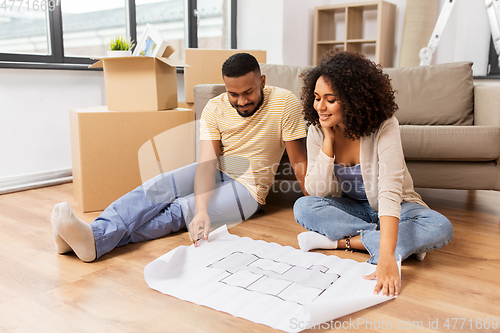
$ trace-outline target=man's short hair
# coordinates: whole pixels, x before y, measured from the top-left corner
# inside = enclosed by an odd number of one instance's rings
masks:
[[[222,75],[226,77],[231,77],[231,78],[243,76],[250,72],[257,72],[260,76],[260,69],[259,64],[255,57],[247,53],[236,53],[228,58],[224,63],[222,67]]]

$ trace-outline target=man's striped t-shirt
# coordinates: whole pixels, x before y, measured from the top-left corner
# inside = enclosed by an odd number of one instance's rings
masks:
[[[274,177],[285,148],[284,141],[290,141],[306,137],[306,129],[302,114],[302,108],[296,96],[289,91],[278,87],[266,86],[263,90],[264,97],[263,104],[251,117],[242,117],[230,104],[226,93],[221,94],[208,102],[202,113],[200,125],[200,140],[221,140],[221,154],[218,161],[218,168],[227,174],[233,179],[243,184],[260,204],[265,204],[266,197],[273,183]]]

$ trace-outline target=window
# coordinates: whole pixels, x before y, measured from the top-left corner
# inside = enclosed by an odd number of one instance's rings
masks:
[[[46,11],[41,11],[29,10],[28,6],[19,5],[14,2],[8,4],[4,1],[1,6],[5,6],[0,11],[0,52],[9,53],[34,54],[45,55],[51,54],[48,35],[48,16]]]
[[[172,0],[168,1],[160,0],[136,0],[136,16],[137,38],[140,38],[145,29],[147,24],[152,24],[155,28],[177,51],[171,56],[180,60],[184,59],[184,51],[186,40],[185,35],[186,29],[185,18],[186,8],[184,0]]]
[[[198,27],[198,47],[203,48],[216,48],[220,49],[231,48],[231,42],[230,38],[231,34],[230,25],[231,19],[227,0],[198,0],[198,12],[199,16]]]
[[[184,48],[189,47],[212,48],[236,48],[236,0],[59,0],[0,0],[0,67],[86,69],[88,65],[96,61],[92,59],[106,54],[107,44],[112,37],[119,36],[131,37],[136,42],[148,23],[153,25],[169,42],[177,51],[171,56],[181,60],[184,59]]]
[[[125,0],[87,0],[83,1],[79,0],[63,0],[61,4],[63,39],[64,56],[89,57],[97,57],[106,55],[106,46],[110,39],[116,36],[127,36],[125,3]]]

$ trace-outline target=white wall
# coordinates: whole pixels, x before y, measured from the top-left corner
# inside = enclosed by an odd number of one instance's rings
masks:
[[[237,43],[239,49],[250,49],[267,50],[267,63],[283,64],[283,43],[282,43],[284,32],[283,12],[284,4],[290,0],[239,0],[237,6]]]
[[[102,72],[88,71],[10,69],[0,69],[0,154],[2,161],[0,165],[0,179],[12,176],[71,168],[69,121],[69,109],[75,107],[85,107],[105,104],[104,88]]]
[[[2,163],[0,163],[0,183],[14,177],[18,177],[47,172],[72,169],[70,139],[69,116],[69,109],[106,105],[106,100],[103,75],[102,71],[7,69],[0,69],[0,154]],[[183,75],[178,75],[178,97],[181,101],[185,100]]]
[[[283,19],[286,33],[283,36],[283,64],[304,66],[312,64],[313,25],[314,11],[314,7],[331,4],[330,0],[310,0],[306,1],[294,0],[287,0],[283,13]]]

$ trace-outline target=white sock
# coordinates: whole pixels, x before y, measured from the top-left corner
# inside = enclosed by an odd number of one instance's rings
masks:
[[[297,237],[299,245],[302,251],[306,252],[313,249],[337,249],[337,241],[333,241],[323,235],[316,232],[310,231],[300,233]]]
[[[76,254],[83,262],[89,262],[96,259],[96,254],[95,241],[92,229],[90,225],[81,220],[76,217],[67,203],[63,202],[58,204],[54,207],[54,223],[57,233],[62,239]]]
[[[72,251],[71,247],[63,240],[57,231],[55,220],[59,213],[59,209],[58,205],[55,205],[51,216],[51,222],[53,233],[55,239],[55,243],[56,249],[59,254],[63,254]]]

